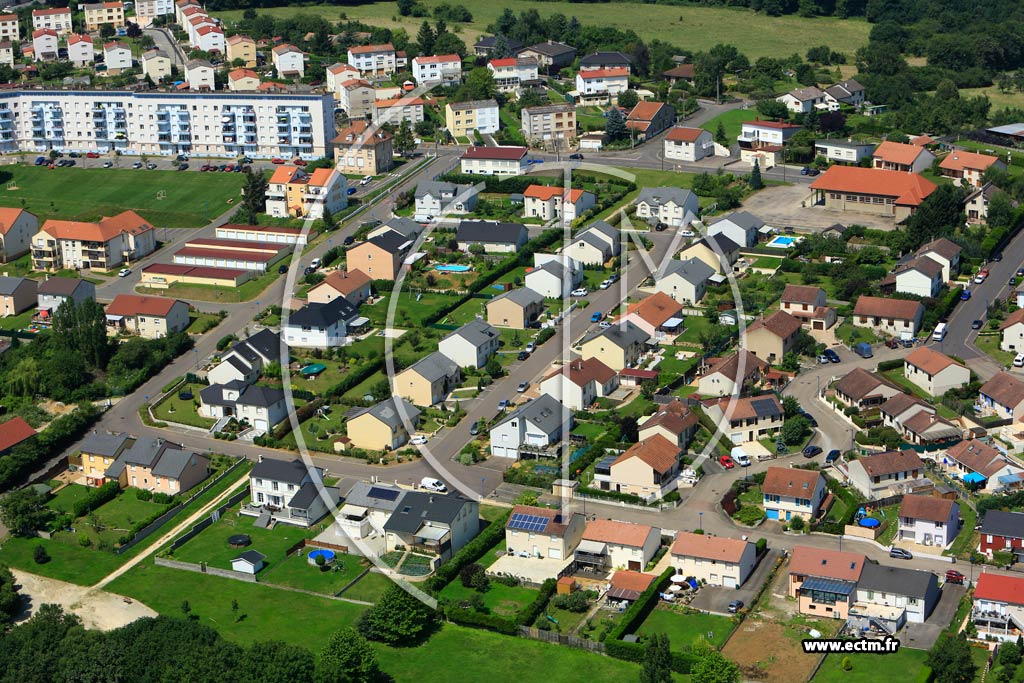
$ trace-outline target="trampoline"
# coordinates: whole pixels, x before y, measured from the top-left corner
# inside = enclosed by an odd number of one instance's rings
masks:
[[[245,534],[237,534],[229,537],[228,542],[230,547],[235,548],[248,547],[251,543],[251,539],[249,535]]]
[[[879,527],[881,523],[879,520],[872,518],[868,518],[866,517],[859,520],[858,524],[862,527],[872,529]]]
[[[303,376],[310,377],[316,376],[326,370],[326,365],[319,363],[314,363],[301,368],[300,372]]]
[[[335,552],[331,550],[322,548],[318,548],[311,551],[308,555],[308,561],[310,565],[317,565],[317,557],[323,557],[325,566],[332,564],[335,559]]]

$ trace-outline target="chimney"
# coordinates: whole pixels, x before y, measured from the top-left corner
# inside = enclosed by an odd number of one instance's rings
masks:
[[[263,461],[263,455],[261,454],[260,453],[257,457],[257,461],[258,463],[262,463]]]

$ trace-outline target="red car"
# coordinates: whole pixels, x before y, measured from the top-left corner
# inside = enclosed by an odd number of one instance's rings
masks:
[[[225,172],[233,172],[236,165],[232,164],[228,164],[224,169]]]
[[[965,576],[961,573],[955,570],[948,570],[945,575],[945,579],[947,583],[957,584],[962,585],[965,580]]]
[[[285,162],[283,159],[279,158],[273,158],[271,161],[272,164],[284,164]]]
[[[210,167],[208,164],[205,164],[201,166],[199,170],[203,172],[209,171]]]
[[[292,163],[297,166],[304,167],[308,164],[306,161],[301,159],[297,159]]]
[[[735,467],[735,463],[729,455],[722,455],[719,460],[720,464],[726,469],[732,469]]]
[[[101,155],[95,152],[87,152],[85,156],[88,158],[93,158],[93,159],[101,157],[99,156]]]

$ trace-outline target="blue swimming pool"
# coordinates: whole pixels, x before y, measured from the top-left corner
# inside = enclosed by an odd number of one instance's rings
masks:
[[[775,237],[765,245],[768,247],[777,248],[789,248],[797,241],[797,237],[787,236],[780,236]]]
[[[458,273],[470,271],[472,267],[467,265],[449,264],[439,264],[435,266],[435,270],[443,272],[456,272]]]
[[[308,563],[312,565],[317,565],[317,558],[322,556],[324,559],[324,564],[328,565],[334,562],[335,556],[335,552],[329,549],[317,548],[317,549],[310,551],[308,555]]]

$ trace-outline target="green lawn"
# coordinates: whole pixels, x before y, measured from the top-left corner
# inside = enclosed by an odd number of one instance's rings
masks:
[[[48,219],[95,221],[102,216],[111,216],[126,210],[134,210],[156,227],[200,227],[231,208],[230,199],[237,201],[243,181],[242,174],[206,174],[183,172],[122,169],[92,169],[78,168],[50,170],[44,167],[26,166],[9,166],[4,168],[4,175],[11,174],[0,193],[0,206],[25,208],[38,216],[41,223]],[[69,185],[89,188],[87,192],[68,192]],[[6,189],[6,184],[15,183],[16,189]],[[165,199],[156,199],[161,190],[165,193]]]
[[[195,404],[199,401],[199,392],[206,385],[192,384],[187,384],[179,387],[161,403],[152,409],[153,414],[158,420],[181,423],[201,428],[208,429],[214,425],[217,420],[210,418],[206,418],[199,415]],[[187,390],[193,394],[193,399],[184,400],[179,397],[181,392]]]
[[[330,595],[334,595],[351,582],[369,565],[365,558],[349,555],[338,555],[334,564],[323,571],[317,566],[308,564],[308,548],[301,555],[297,553],[282,562],[278,562],[274,567],[263,571],[259,577],[262,582],[289,586]]]
[[[545,612],[539,615],[534,623],[535,626],[544,621],[548,621],[558,633],[568,633],[574,629],[586,616],[586,612],[575,613],[567,610],[555,608],[549,605]],[[547,617],[550,617],[556,621],[552,622]]]
[[[73,507],[76,502],[85,498],[93,489],[83,485],[73,484],[69,484],[53,495],[47,506],[54,510],[65,513],[71,513]]]
[[[573,435],[581,436],[585,438],[589,441],[595,440],[601,436],[606,430],[606,429],[603,425],[595,423],[578,423],[572,431]]]
[[[399,298],[395,313],[394,326],[401,327],[410,327],[421,326],[427,320],[435,315],[437,310],[454,301],[456,297],[442,294],[430,293],[415,294],[407,291],[403,291],[398,294]],[[368,316],[374,326],[383,326],[387,324],[388,311],[392,294],[388,293],[372,305],[364,305],[361,310],[363,315]]]
[[[913,395],[931,402],[933,398],[917,385],[905,377],[903,367],[881,373],[886,378],[909,393]]]
[[[944,554],[960,557],[967,557],[968,554],[978,546],[978,533],[974,529],[977,522],[977,514],[975,510],[966,504],[961,503],[959,507],[960,509],[960,516],[963,520],[963,524],[960,531],[948,550]]]
[[[537,590],[518,586],[510,587],[492,580],[489,589],[481,594],[485,606],[497,615],[511,616],[532,602],[538,594]],[[455,579],[441,591],[440,597],[458,601],[467,599],[477,591],[473,589],[464,587],[459,579]]]
[[[728,617],[706,614],[678,614],[669,607],[659,605],[652,611],[639,628],[639,634],[646,635],[663,632],[668,635],[674,649],[679,650],[691,646],[697,638],[704,637],[717,647],[722,647],[733,628],[732,622]]]
[[[17,315],[0,318],[0,329],[9,330],[22,330],[26,328],[30,322],[35,310],[33,309]]]
[[[1012,364],[1015,354],[1011,352],[1004,351],[1000,348],[1000,334],[991,334],[979,335],[975,341],[975,346],[980,350],[1001,364],[1008,367]]]
[[[723,113],[703,124],[702,128],[712,133],[712,135],[716,134],[719,124],[723,124],[726,136],[730,142],[734,141],[740,134],[743,122],[753,121],[758,115],[755,109],[734,109]]]
[[[208,332],[216,327],[221,322],[222,318],[217,315],[209,313],[198,313],[194,312],[190,314],[190,324],[186,331],[189,334],[202,334]]]
[[[752,266],[753,268],[768,269],[774,270],[781,266],[783,259],[771,257],[759,257],[753,262]]]
[[[370,602],[376,602],[392,583],[391,579],[384,575],[375,571],[371,571],[362,578],[354,585],[343,594],[343,597]]]
[[[929,652],[904,647],[895,653],[882,655],[862,653],[846,655],[829,654],[812,680],[813,683],[901,683],[918,680],[918,673],[924,666]],[[853,666],[850,671],[844,671],[841,666],[843,659],[848,656]]]

